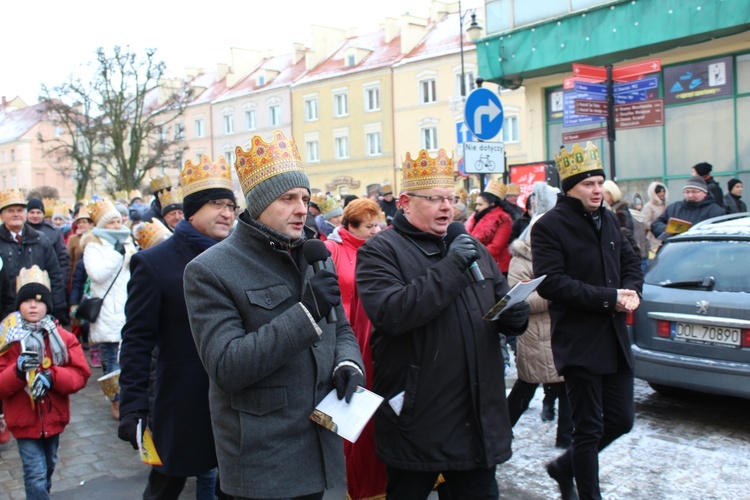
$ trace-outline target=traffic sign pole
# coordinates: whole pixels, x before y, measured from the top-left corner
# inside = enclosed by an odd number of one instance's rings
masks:
[[[616,182],[615,154],[615,129],[614,96],[613,66],[609,64],[605,66],[607,78],[607,101],[608,105],[607,128],[607,138],[609,145],[610,178]]]

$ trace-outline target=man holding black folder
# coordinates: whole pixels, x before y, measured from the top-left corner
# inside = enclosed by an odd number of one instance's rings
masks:
[[[460,230],[449,246],[455,198],[453,162],[441,148],[434,159],[423,149],[414,160],[407,152],[399,201],[403,209],[396,213],[391,228],[367,240],[358,251],[356,273],[359,298],[372,324],[373,391],[387,399],[375,414],[376,456],[387,465],[387,499],[392,500],[418,500],[427,498],[440,472],[446,480],[445,486],[454,498],[497,500],[498,494],[495,466],[511,458],[511,432],[506,399],[499,334],[520,335],[526,330],[530,308],[526,301],[507,309],[496,321],[486,321],[481,317],[508,292],[508,285],[489,251],[476,239]]]
[[[688,227],[702,221],[725,214],[727,212],[708,195],[708,188],[704,179],[699,176],[692,176],[686,183],[683,189],[684,200],[679,201],[669,204],[663,214],[651,224],[651,230],[656,238],[663,240],[677,233],[670,233],[668,226],[671,219],[688,222]]]

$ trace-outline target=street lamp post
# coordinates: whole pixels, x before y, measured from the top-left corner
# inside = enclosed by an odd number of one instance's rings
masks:
[[[459,31],[460,35],[460,54],[461,68],[460,83],[461,105],[462,113],[466,98],[467,91],[466,86],[465,66],[464,55],[464,21],[467,14],[470,14],[471,18],[471,23],[468,29],[466,30],[469,35],[470,39],[474,42],[480,38],[482,29],[481,26],[477,23],[475,9],[468,9],[465,13],[462,9],[461,0],[458,1],[459,17],[460,27]],[[466,180],[467,185],[466,187],[468,192],[468,177]]]

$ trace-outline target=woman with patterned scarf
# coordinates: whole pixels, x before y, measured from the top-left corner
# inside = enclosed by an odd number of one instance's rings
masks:
[[[468,232],[486,246],[503,274],[507,276],[510,260],[510,255],[508,247],[513,221],[512,216],[503,209],[501,202],[504,196],[504,187],[492,179],[483,192],[478,195],[476,203],[476,211],[470,216],[465,225]]]
[[[121,339],[121,331],[126,319],[124,310],[127,297],[127,284],[130,277],[129,262],[135,248],[129,229],[122,227],[122,216],[109,200],[98,200],[87,207],[95,226],[82,240],[84,266],[90,281],[90,294],[96,297],[104,298],[99,316],[90,326],[89,342],[98,344],[102,370],[105,375],[120,369],[118,358],[118,352]],[[119,393],[112,403],[113,417],[119,420]]]
[[[83,389],[90,376],[90,370],[81,346],[73,334],[61,328],[48,312],[53,306],[47,273],[34,264],[30,269],[23,268],[18,275],[17,310],[2,322],[2,340],[0,362],[0,396],[3,400],[7,424],[17,442],[23,468],[25,490],[28,498],[49,498],[60,435],[70,420],[69,395]]]

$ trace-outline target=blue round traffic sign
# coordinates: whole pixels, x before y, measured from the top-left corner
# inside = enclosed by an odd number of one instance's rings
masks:
[[[502,127],[504,115],[502,105],[498,96],[490,90],[485,88],[478,88],[470,93],[465,104],[464,111],[465,122],[474,136],[481,140],[485,141],[490,140],[499,134]]]

